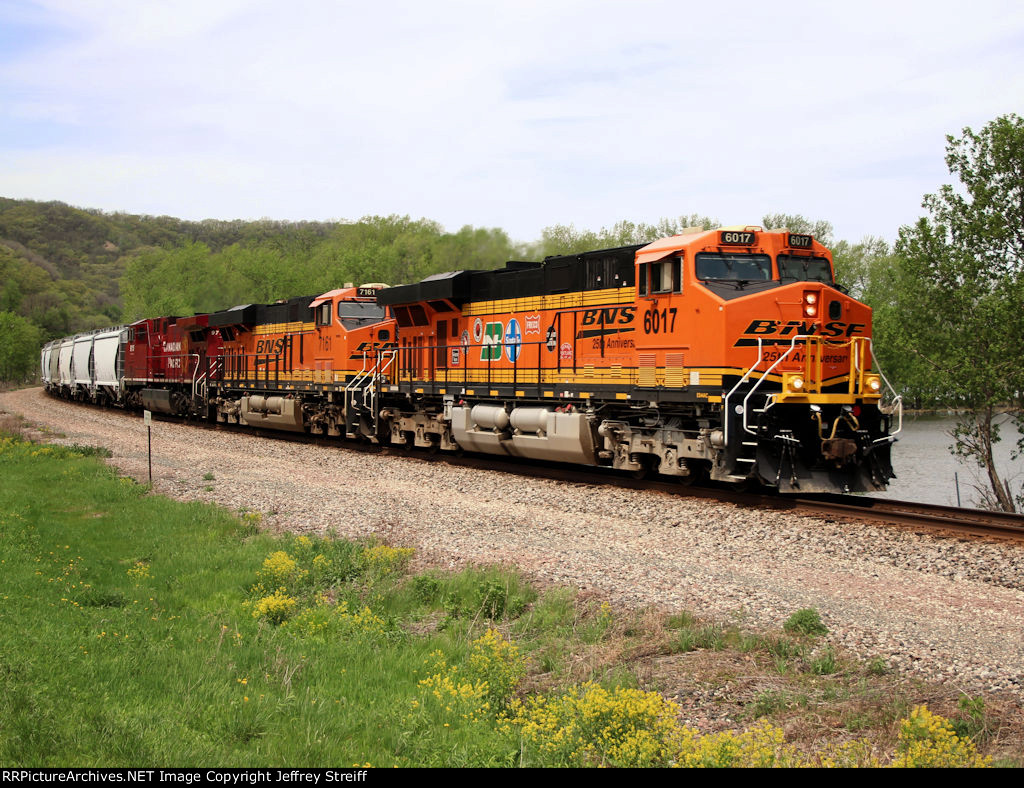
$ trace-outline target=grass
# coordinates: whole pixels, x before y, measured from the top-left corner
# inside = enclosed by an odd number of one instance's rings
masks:
[[[1,456],[5,482],[0,491],[0,535],[3,539],[0,671],[5,689],[0,699],[0,763],[28,765],[194,764],[253,765],[402,761],[400,713],[417,693],[415,682],[406,681],[439,643],[433,640],[411,641],[401,650],[382,649],[378,643],[301,641],[254,618],[242,605],[264,559],[276,542],[265,536],[245,536],[246,525],[229,513],[211,506],[177,503],[148,495],[134,482],[116,479],[105,467],[70,450],[31,450]],[[40,491],[61,489],[59,505]]]
[[[870,736],[879,751],[894,748],[900,722],[927,696],[805,634],[749,632],[683,612],[616,611],[604,600],[562,588],[537,589],[512,569],[500,567],[409,573],[411,551],[380,544],[298,536],[274,537],[259,531],[260,515],[162,499],[96,461],[96,450],[39,446],[0,437],[0,628],[0,763],[25,766],[204,765],[259,767],[272,765],[489,766],[659,762],[633,738],[614,751],[555,752],[527,735],[545,720],[533,698],[569,698],[627,715],[656,689],[685,698],[680,686],[718,694],[722,718],[748,725],[765,716],[811,753],[837,732]],[[999,754],[1006,739],[1006,716],[998,705],[970,697],[948,711],[957,733]],[[617,718],[615,730],[632,730],[628,718]],[[578,708],[565,700],[560,715]]]

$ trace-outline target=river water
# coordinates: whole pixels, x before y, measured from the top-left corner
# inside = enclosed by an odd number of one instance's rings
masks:
[[[973,463],[956,458],[948,448],[954,443],[949,434],[957,422],[954,418],[931,416],[905,416],[902,431],[892,449],[892,464],[898,477],[892,480],[886,492],[870,494],[875,496],[928,503],[947,505],[957,505],[956,479],[958,479],[962,507],[978,506],[979,497],[974,488],[977,484],[988,488],[988,476]],[[1011,488],[1016,494],[1024,482],[1024,459],[1011,460],[1010,456],[1020,436],[1011,423],[1005,423],[1000,430],[1001,440],[993,446],[1000,478],[1010,481]]]

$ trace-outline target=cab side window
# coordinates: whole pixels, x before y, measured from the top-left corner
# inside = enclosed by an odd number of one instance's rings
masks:
[[[652,293],[682,293],[681,261],[680,257],[674,257],[651,264],[651,271],[650,284]]]

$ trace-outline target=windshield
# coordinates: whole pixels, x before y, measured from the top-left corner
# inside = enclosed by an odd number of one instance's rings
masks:
[[[736,281],[743,282],[764,281],[772,279],[772,270],[770,256],[755,254],[699,253],[695,259],[695,270],[697,278],[706,281]]]
[[[372,302],[339,301],[337,308],[338,316],[346,329],[351,329],[384,320],[384,308]]]
[[[831,268],[827,259],[819,257],[807,257],[788,255],[779,255],[777,259],[781,279],[791,279],[801,281],[818,281],[833,285]]]

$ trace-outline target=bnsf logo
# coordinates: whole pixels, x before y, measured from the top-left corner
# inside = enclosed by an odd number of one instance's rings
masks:
[[[840,321],[831,321],[823,326],[813,322],[766,320],[753,320],[742,334],[747,335],[763,336],[812,335],[818,334],[827,337],[849,337],[862,333],[867,324],[855,323],[847,323]]]
[[[582,325],[586,326],[598,324],[604,325],[617,324],[628,324],[634,321],[636,307],[610,307],[612,308],[588,309],[583,312]]]
[[[283,352],[285,345],[285,337],[275,339],[271,339],[257,340],[255,348],[255,353],[260,354],[279,354]]]
[[[363,341],[350,353],[349,360],[356,360],[363,359],[366,353],[373,353],[378,349],[385,350],[397,347],[397,344],[392,342],[374,343],[367,341]]]

